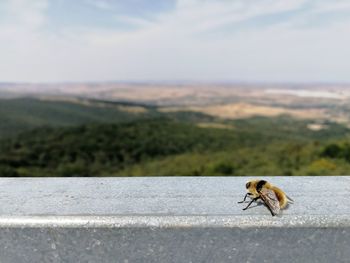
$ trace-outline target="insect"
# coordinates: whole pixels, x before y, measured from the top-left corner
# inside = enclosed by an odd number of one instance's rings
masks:
[[[244,203],[248,195],[252,199],[249,203],[243,210],[248,209],[253,202],[261,199],[265,204],[273,216],[279,214],[281,209],[284,209],[288,203],[292,203],[295,202],[282,191],[282,190],[275,186],[264,180],[252,180],[246,183],[246,188],[248,192],[244,197],[243,201],[237,203]]]

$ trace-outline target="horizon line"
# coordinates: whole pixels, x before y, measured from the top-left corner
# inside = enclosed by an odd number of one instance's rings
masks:
[[[307,86],[320,85],[335,85],[344,86],[350,85],[350,80],[349,82],[345,81],[257,81],[235,80],[215,80],[211,81],[195,80],[103,80],[99,81],[91,80],[86,81],[0,81],[0,86],[3,85],[72,85],[85,84],[89,85],[100,84],[119,84],[142,85],[159,85],[163,84],[168,85],[244,85],[248,86],[253,85],[303,85]]]

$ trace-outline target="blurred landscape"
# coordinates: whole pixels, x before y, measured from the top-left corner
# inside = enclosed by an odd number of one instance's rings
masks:
[[[316,84],[298,84],[164,83],[102,83],[24,84],[0,83],[0,176],[223,176],[312,175],[344,175],[350,172],[350,146],[349,142],[350,129],[350,85]]]

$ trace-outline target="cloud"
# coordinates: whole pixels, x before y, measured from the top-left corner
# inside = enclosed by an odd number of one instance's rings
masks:
[[[32,0],[34,1],[26,0],[5,0],[2,4],[7,19],[5,19],[5,25],[8,23],[13,26],[22,27],[30,29],[35,29],[39,27],[45,23],[46,18],[45,14],[45,10],[48,5],[48,0]]]
[[[113,9],[113,7],[111,3],[111,1],[101,0],[86,0],[87,2],[88,3],[93,6],[100,9],[105,10],[109,10]]]
[[[130,80],[192,80],[299,81],[350,81],[347,70],[350,66],[350,61],[343,59],[350,55],[350,19],[334,19],[317,27],[309,27],[301,26],[314,21],[320,16],[350,11],[349,4],[342,0],[335,0],[333,4],[325,0],[316,1],[306,0],[240,0],[234,1],[216,0],[178,0],[173,9],[160,12],[155,10],[152,16],[143,17],[128,13],[108,13],[118,23],[130,25],[122,30],[118,27],[110,27],[75,25],[64,27],[58,31],[48,28],[50,17],[46,11],[51,2],[43,0],[8,0],[6,7],[8,15],[5,22],[0,22],[0,56],[3,60],[0,65],[1,81],[47,81]],[[90,4],[101,5],[100,9],[107,8],[110,2],[101,0],[95,1],[89,0]]]
[[[305,0],[279,1],[270,0],[250,1],[234,1],[230,2],[224,1],[209,1],[201,4],[200,1],[196,1],[196,3],[190,10],[188,7],[184,8],[179,8],[177,15],[183,19],[180,20],[191,22],[197,22],[196,30],[204,31],[211,30],[220,30],[220,27],[224,27],[259,17],[299,9],[304,4]]]
[[[350,11],[350,2],[346,0],[338,0],[328,1],[322,0],[324,1],[316,1],[314,4],[314,12],[323,13],[325,13],[337,11]]]

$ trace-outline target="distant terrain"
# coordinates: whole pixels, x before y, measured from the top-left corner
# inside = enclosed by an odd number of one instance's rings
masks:
[[[82,99],[88,99],[98,101],[123,102],[157,107],[164,112],[186,111],[199,112],[221,118],[236,119],[254,116],[275,116],[286,114],[298,118],[309,119],[321,121],[329,120],[349,125],[350,121],[349,113],[350,107],[350,85],[312,84],[307,85],[287,84],[209,84],[184,83],[173,84],[163,83],[94,83],[86,84],[82,83],[74,84],[0,84],[0,98],[16,98],[31,97],[38,98],[43,101],[63,101],[82,104]]]
[[[213,84],[110,83],[80,84],[16,84],[2,83],[0,87],[0,176],[157,176],[248,175],[252,176],[275,175],[324,175],[349,174],[350,170],[350,105],[350,85],[289,85]]]

